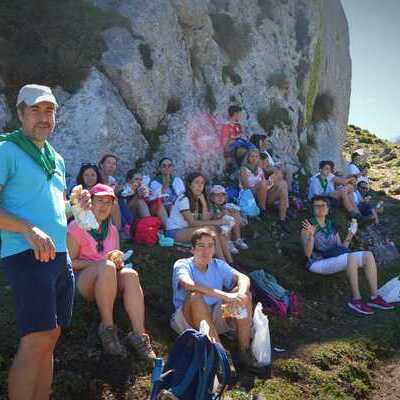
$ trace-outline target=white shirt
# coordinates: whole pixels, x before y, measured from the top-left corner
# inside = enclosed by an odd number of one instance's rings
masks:
[[[309,191],[308,197],[310,201],[314,196],[319,195],[324,195],[328,196],[331,193],[335,191],[335,185],[334,181],[335,179],[335,175],[331,173],[327,178],[328,183],[326,189],[324,190],[321,185],[319,177],[320,177],[320,173],[318,173],[310,178]]]
[[[183,211],[190,211],[190,205],[189,200],[186,196],[180,195],[176,200],[171,209],[171,211],[167,221],[166,229],[169,230],[177,229],[181,229],[185,228],[189,226],[188,222],[185,220],[182,214]]]
[[[347,166],[346,171],[346,176],[358,175],[362,172],[360,170],[355,164],[351,163]]]

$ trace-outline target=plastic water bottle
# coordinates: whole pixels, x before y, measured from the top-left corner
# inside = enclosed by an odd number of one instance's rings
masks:
[[[152,372],[152,376],[151,380],[153,384],[160,381],[161,380],[161,376],[164,364],[164,362],[162,358],[157,357],[155,360],[155,364]]]

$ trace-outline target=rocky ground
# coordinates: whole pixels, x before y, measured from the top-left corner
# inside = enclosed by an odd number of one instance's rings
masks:
[[[373,317],[361,318],[353,315],[346,310],[349,288],[343,275],[321,277],[307,273],[304,268],[304,258],[298,242],[298,236],[301,220],[308,214],[308,210],[304,215],[299,215],[290,221],[291,235],[283,236],[277,226],[277,217],[273,211],[266,221],[246,228],[244,233],[251,249],[241,253],[236,259],[249,270],[265,268],[276,276],[283,286],[297,292],[302,306],[302,315],[298,318],[291,317],[284,319],[270,318],[272,345],[286,349],[284,353],[274,354],[272,378],[266,381],[256,380],[252,389],[245,392],[238,387],[226,393],[225,400],[236,400],[257,398],[295,400],[302,399],[341,400],[360,399],[382,400],[398,399],[399,353],[400,310],[376,313]],[[106,357],[100,351],[95,335],[98,316],[94,308],[77,299],[72,327],[65,331],[56,352],[53,400],[112,400],[143,400],[147,398],[150,387],[149,373],[132,357],[124,361]],[[172,310],[170,284],[173,261],[185,255],[175,250],[142,247],[126,242],[125,247],[133,248],[146,298],[148,328],[158,353],[165,356],[175,337],[167,324]],[[358,148],[366,148],[375,197],[382,196],[385,200],[385,213],[382,219],[382,230],[400,246],[398,217],[400,208],[400,157],[400,146],[392,145],[361,129],[350,127],[348,141],[344,150],[347,154]],[[0,277],[0,399],[6,398],[6,373],[16,349],[16,341],[10,289]],[[381,282],[400,274],[400,261],[379,270],[379,278]],[[120,308],[116,306],[116,317],[122,333],[128,331],[127,321]],[[346,225],[345,215],[336,211],[335,216],[343,230]]]

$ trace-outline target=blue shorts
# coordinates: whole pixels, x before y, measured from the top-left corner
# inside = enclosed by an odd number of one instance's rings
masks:
[[[68,253],[56,253],[55,259],[48,262],[41,262],[35,259],[33,251],[29,250],[2,259],[2,265],[5,276],[12,289],[16,311],[16,316],[18,332],[21,337],[31,333],[51,330],[61,326],[69,325],[72,315],[75,282],[70,259]]]

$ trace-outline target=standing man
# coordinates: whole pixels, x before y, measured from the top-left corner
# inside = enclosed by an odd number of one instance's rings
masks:
[[[49,400],[53,375],[53,352],[60,334],[61,327],[69,324],[72,312],[74,289],[74,280],[70,260],[66,249],[66,231],[67,225],[64,193],[66,189],[64,160],[47,141],[55,126],[56,100],[49,87],[37,85],[27,85],[21,88],[17,100],[17,112],[22,128],[8,135],[0,135],[0,220],[2,269],[12,289],[15,303],[17,324],[20,341],[18,350],[9,373],[8,387],[10,400]],[[82,205],[89,206],[86,192],[80,200]]]

